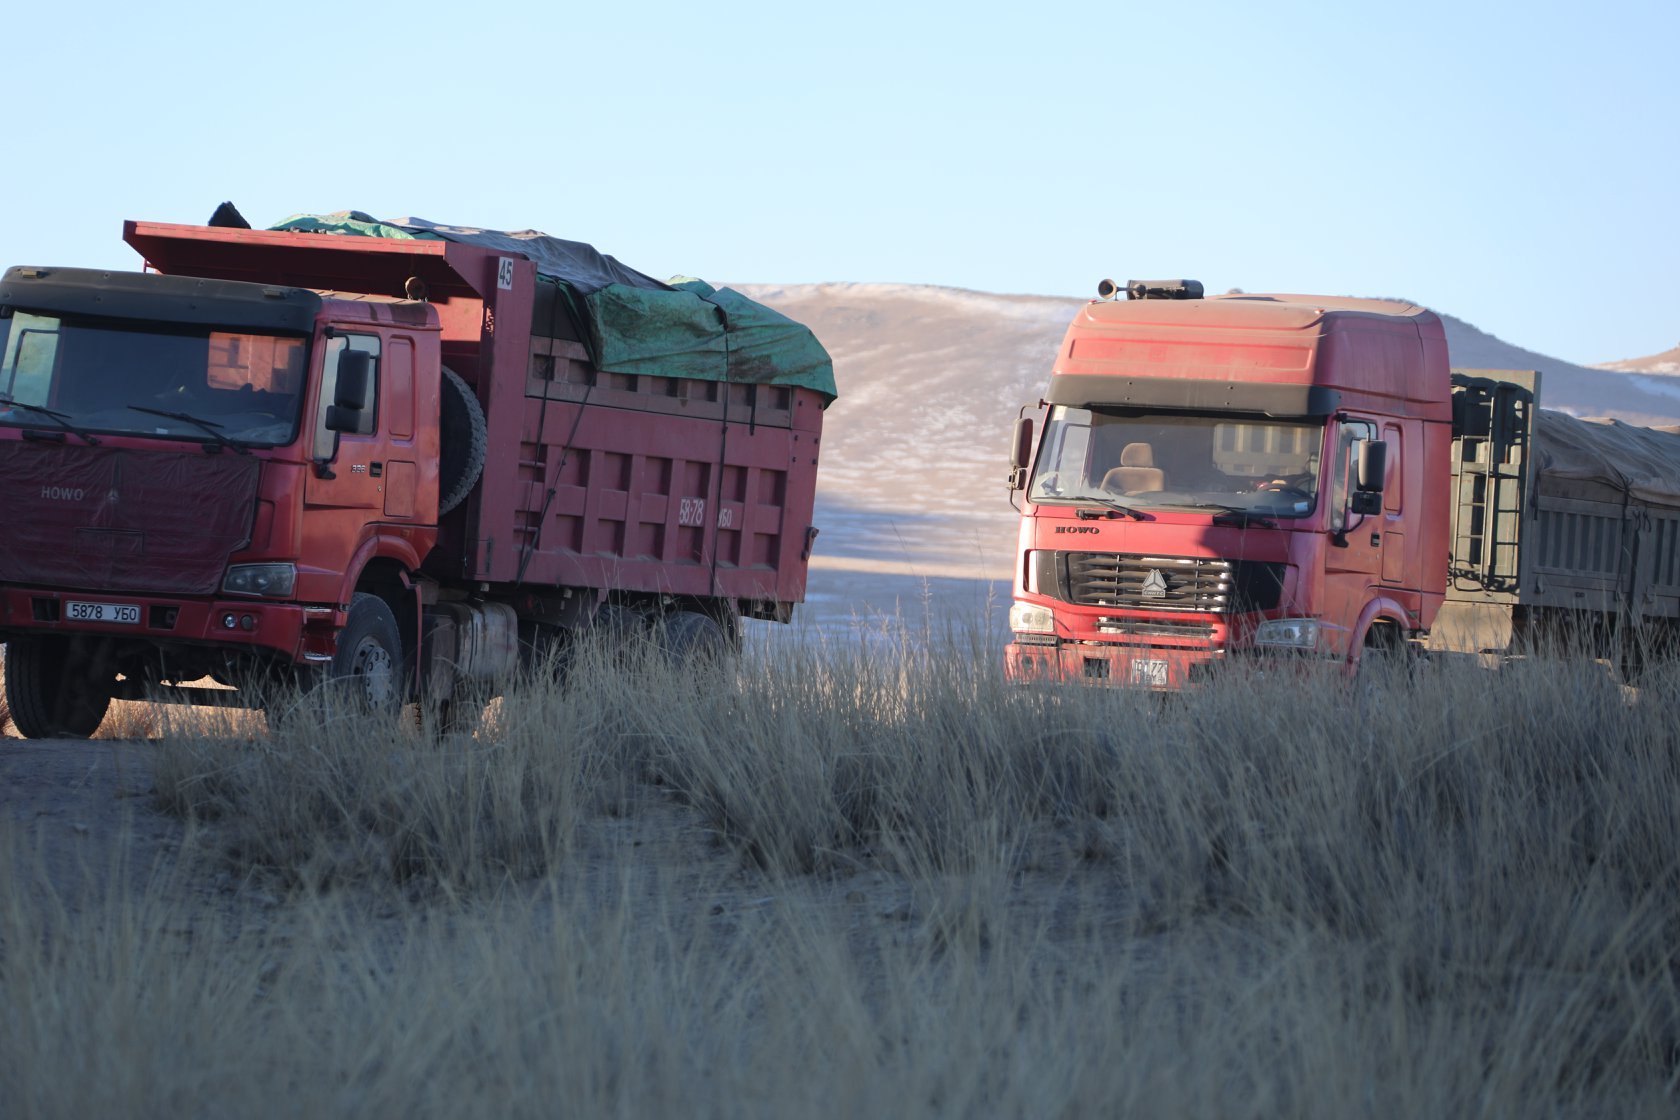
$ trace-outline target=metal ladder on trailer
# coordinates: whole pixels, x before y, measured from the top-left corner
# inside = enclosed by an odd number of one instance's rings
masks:
[[[1516,596],[1521,585],[1520,547],[1532,458],[1532,444],[1539,375],[1532,371],[1464,371],[1453,371],[1453,496],[1449,595],[1510,599]]]

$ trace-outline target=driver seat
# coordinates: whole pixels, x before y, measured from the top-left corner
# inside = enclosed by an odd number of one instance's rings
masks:
[[[1164,490],[1164,472],[1154,465],[1152,444],[1135,441],[1124,446],[1121,453],[1121,465],[1108,471],[1103,478],[1101,484],[1102,489],[1115,493],[1128,494]]]

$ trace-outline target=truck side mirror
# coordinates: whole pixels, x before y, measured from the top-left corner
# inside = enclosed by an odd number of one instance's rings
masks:
[[[355,432],[359,429],[362,413],[362,409],[348,407],[338,404],[328,405],[323,424],[328,431],[337,432]]]
[[[347,349],[339,354],[334,394],[334,405],[340,408],[360,412],[368,409],[373,356],[368,351]],[[330,417],[327,426],[332,427]]]
[[[1374,515],[1381,512],[1386,472],[1386,442],[1370,439],[1361,439],[1355,443],[1354,491],[1349,496],[1349,511],[1357,515]]]
[[[1009,483],[1012,490],[1021,490],[1026,484],[1027,466],[1030,459],[1033,436],[1033,420],[1029,417],[1021,417],[1016,421],[1010,461],[1011,470]]]
[[[1377,440],[1360,440],[1358,446],[1356,476],[1356,489],[1360,492],[1380,495],[1385,488],[1387,443]]]

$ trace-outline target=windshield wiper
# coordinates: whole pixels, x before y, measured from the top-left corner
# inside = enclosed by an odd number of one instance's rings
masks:
[[[190,423],[203,430],[216,445],[229,448],[242,455],[250,455],[251,451],[248,446],[225,435],[219,430],[221,425],[184,412],[165,410],[130,403],[125,406],[131,410]]]
[[[98,445],[101,441],[89,433],[69,423],[70,414],[42,406],[14,400],[6,396],[0,395],[0,405],[24,410],[48,417],[64,431],[74,434],[90,445]]]
[[[1219,510],[1213,516],[1211,520],[1214,525],[1229,525],[1237,527],[1257,526],[1267,528],[1279,528],[1276,520],[1271,516],[1248,508],[1212,503],[1198,503],[1190,508]]]
[[[1150,515],[1111,499],[1084,495],[1077,500],[1096,502],[1114,512],[1102,513],[1082,507],[1076,511],[1076,516],[1081,519],[1095,519],[1112,516],[1116,513],[1141,521],[1154,520]]]

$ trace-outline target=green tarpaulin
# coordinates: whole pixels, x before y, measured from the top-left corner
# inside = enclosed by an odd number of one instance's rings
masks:
[[[362,212],[348,211],[325,215],[297,215],[270,228],[277,230],[408,239],[439,239],[475,244],[525,256],[536,263],[540,278],[557,286],[560,302],[598,367],[611,372],[807,387],[832,400],[837,394],[830,356],[807,327],[728,288],[718,289],[688,277],[665,285],[582,243],[555,238],[533,231],[506,232],[443,225],[413,218],[380,221]],[[552,316],[539,314],[533,333],[553,334]]]

